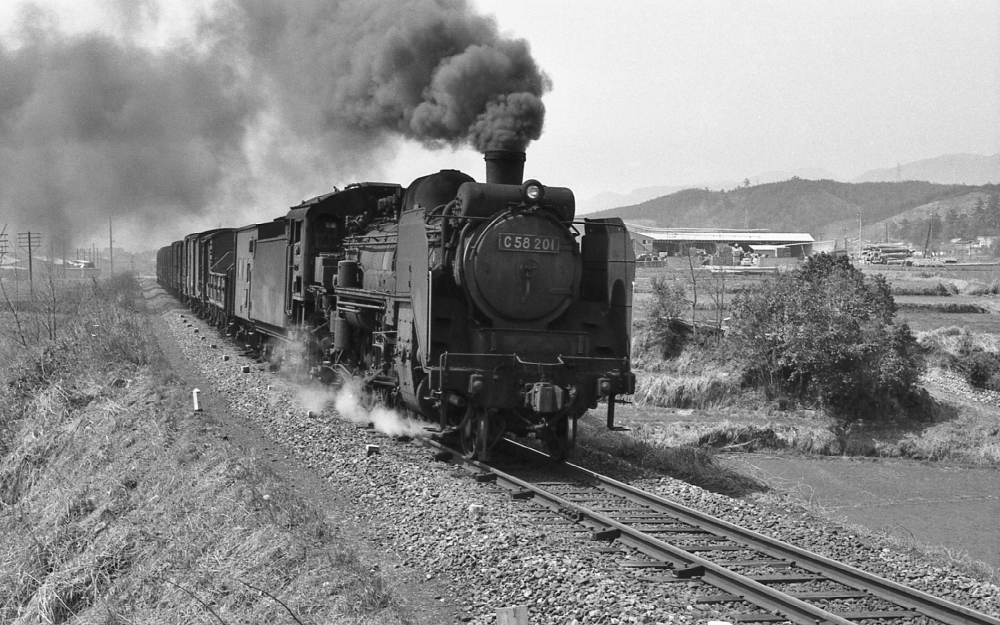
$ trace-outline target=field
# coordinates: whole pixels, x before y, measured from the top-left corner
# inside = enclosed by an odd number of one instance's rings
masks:
[[[994,314],[1000,313],[1000,265],[982,265],[932,268],[928,267],[893,267],[867,265],[861,267],[867,275],[884,275],[892,287],[901,315],[915,331],[924,331],[951,325],[973,325],[987,331],[1000,332],[995,317],[978,313],[961,313],[947,312],[949,305],[964,304],[975,304]],[[706,267],[695,268],[693,279],[691,268],[680,264],[675,266],[644,268],[641,263],[636,275],[634,310],[637,322],[642,320],[651,297],[650,280],[655,276],[663,276],[684,285],[690,298],[693,293],[692,282],[698,287],[698,309],[695,314],[698,321],[711,322],[718,318],[717,303],[723,303],[723,319],[728,315],[728,306],[734,297],[768,278],[768,274],[715,274]]]
[[[1000,465],[1000,418],[995,398],[970,387],[957,373],[943,366],[940,358],[928,355],[928,368],[921,383],[933,400],[936,412],[932,422],[880,424],[855,423],[847,427],[818,410],[781,405],[741,388],[731,369],[718,365],[716,358],[702,362],[698,350],[683,353],[670,363],[638,356],[634,361],[640,386],[632,405],[622,406],[617,414],[634,428],[633,435],[665,447],[682,445],[736,452],[763,450],[810,454],[908,457],[951,460],[992,465]],[[995,353],[1000,342],[1000,288],[1000,265],[983,265],[974,267],[894,268],[863,266],[866,275],[883,275],[891,286],[898,308],[897,317],[905,321],[923,345],[953,347],[960,338]],[[679,266],[637,269],[634,315],[637,337],[648,320],[652,279],[659,275],[683,287],[688,306],[681,316],[708,326],[726,325],[733,299],[769,278],[761,275],[717,275],[707,269]]]

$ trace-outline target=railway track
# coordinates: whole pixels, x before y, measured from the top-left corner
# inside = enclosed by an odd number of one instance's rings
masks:
[[[545,454],[510,441],[504,441],[507,450],[524,462],[504,468],[463,458],[459,453],[431,440],[423,441],[437,451],[436,459],[463,465],[480,482],[491,482],[509,491],[511,497],[536,505],[535,522],[598,541],[607,541],[628,556],[618,564],[636,571],[637,583],[670,583],[699,581],[715,590],[699,596],[698,603],[714,605],[734,623],[790,622],[805,625],[871,623],[945,623],[951,625],[1000,625],[999,619],[913,589],[697,511],[569,463],[555,465]]]

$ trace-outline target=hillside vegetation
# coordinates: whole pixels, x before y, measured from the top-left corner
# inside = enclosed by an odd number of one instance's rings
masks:
[[[137,280],[119,275],[109,281],[67,285],[31,302],[7,302],[0,334],[0,586],[0,623],[105,623],[288,623],[347,622],[391,625],[412,620],[400,610],[396,596],[372,564],[325,513],[301,500],[265,463],[227,439],[216,422],[190,409],[189,386],[167,363],[154,336]]]
[[[726,191],[712,191],[704,189],[689,189],[634,205],[595,213],[594,217],[615,217],[656,227],[731,228],[763,228],[779,231],[819,233],[832,224],[849,223],[857,224],[858,212],[862,213],[867,224],[886,220],[917,207],[969,195],[977,191],[997,193],[997,185],[981,187],[964,185],[948,185],[917,181],[845,183],[828,180],[809,180],[793,178],[785,181],[737,188]]]

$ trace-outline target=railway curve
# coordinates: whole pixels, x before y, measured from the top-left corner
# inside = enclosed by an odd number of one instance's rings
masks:
[[[208,340],[208,325],[170,306],[162,314],[162,321],[184,354],[178,357],[201,371],[203,398],[216,398],[227,410],[213,410],[218,418],[231,419],[258,431],[274,445],[258,452],[312,474],[327,487],[315,486],[317,506],[335,505],[388,560],[384,567],[420,585],[437,586],[435,602],[451,603],[452,620],[435,617],[413,619],[415,623],[495,623],[495,610],[502,606],[526,605],[533,625],[595,625],[673,623],[700,625],[734,612],[729,603],[696,603],[724,593],[705,590],[704,578],[693,567],[662,564],[617,540],[611,543],[589,541],[595,530],[554,509],[533,509],[488,481],[481,483],[458,466],[434,461],[425,447],[346,419],[329,405],[324,410],[303,402],[303,388],[267,371],[267,365],[245,357],[244,346],[223,340],[217,345]],[[749,501],[731,499],[661,475],[640,476],[628,469],[629,480],[656,477],[646,488],[760,531],[775,531],[782,537],[900,580],[912,578],[960,601],[1000,616],[997,588],[915,555],[891,550],[827,522]],[[584,463],[606,472],[604,461],[584,450]],[[540,481],[544,473],[521,464],[518,475]],[[756,608],[751,614],[774,621],[770,611]],[[365,455],[368,445],[382,448],[377,454]],[[680,578],[672,582],[654,579],[660,575]]]
[[[699,603],[750,605],[755,611],[742,607],[731,616],[734,622],[791,622],[803,625],[852,625],[860,621],[871,622],[944,623],[950,625],[1000,625],[999,619],[903,585],[734,524],[569,463],[549,464],[552,473],[567,476],[565,481],[522,479],[493,465],[468,459],[435,441],[423,441],[437,451],[435,458],[463,465],[474,473],[478,482],[494,482],[510,490],[512,499],[531,500],[551,510],[557,519],[564,519],[590,532],[590,539],[617,542],[645,558],[624,561],[626,567],[670,571],[667,575],[641,576],[640,581],[667,583],[698,579],[724,593],[699,597]],[[522,457],[530,457],[533,467],[549,463],[547,455],[507,439],[503,443]]]

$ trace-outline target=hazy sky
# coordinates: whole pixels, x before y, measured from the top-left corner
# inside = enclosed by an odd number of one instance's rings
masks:
[[[577,189],[577,196],[587,198],[602,190],[627,191],[637,187],[741,179],[770,170],[822,167],[839,176],[851,177],[867,170],[953,153],[995,154],[1000,152],[1000,2],[995,0],[805,1],[588,1],[476,0],[482,11],[496,15],[502,28],[529,40],[536,58],[555,85],[545,99],[547,113],[545,133],[528,151],[529,174]]]
[[[864,171],[952,153],[997,154],[1000,150],[1000,0],[730,1],[678,0],[469,0],[480,14],[495,15],[502,35],[528,40],[533,57],[553,86],[542,98],[547,112],[542,137],[529,146],[526,174],[548,184],[571,187],[582,200],[604,191],[627,192],[638,187],[738,180],[768,171],[820,167],[847,179]],[[212,196],[212,210],[192,209],[204,196],[157,195],[167,211],[172,201],[188,212],[173,225],[181,233],[208,224],[265,220],[290,204],[360,178],[408,183],[415,177],[443,168],[458,168],[482,179],[482,155],[467,149],[431,151],[402,139],[376,145],[364,158],[352,159],[350,154],[302,153],[294,139],[283,143],[279,137],[264,143],[272,160],[254,160],[265,148],[247,149],[243,164],[256,208],[231,189]],[[37,3],[59,30],[76,34],[99,30],[134,45],[175,50],[180,35],[199,45],[190,28],[192,15],[226,0],[41,0]],[[217,119],[208,120],[220,137],[208,147],[218,169],[220,154],[265,135],[268,119],[252,96],[235,102],[245,116],[225,123],[253,121],[257,130],[244,135]],[[51,136],[45,149],[24,155],[23,119],[14,143],[0,144],[24,177],[39,163],[55,162],[63,169],[74,169]],[[179,149],[173,164],[176,181],[193,180],[210,190],[224,172],[210,171],[199,179],[187,153]],[[0,1],[0,37],[9,50],[16,50],[17,10],[27,2]],[[138,56],[152,70],[187,79],[185,58],[174,56],[169,67]],[[171,98],[171,87],[143,84],[140,75],[131,77],[145,99]],[[65,202],[64,214],[88,208],[73,206],[71,184],[55,200]],[[100,168],[83,160],[90,169],[64,172],[61,180],[78,180]],[[200,107],[228,105],[229,94],[208,94]],[[276,159],[285,164],[280,184],[265,179]],[[190,90],[215,75],[201,63]],[[306,156],[315,166],[300,173],[286,166]],[[164,124],[183,132],[187,117],[166,116]],[[67,62],[51,44],[39,58]],[[18,77],[38,69],[19,57]],[[45,130],[46,117],[28,120]],[[0,179],[0,196],[12,187]],[[305,78],[322,86],[323,75]],[[142,196],[131,189],[130,202]]]

